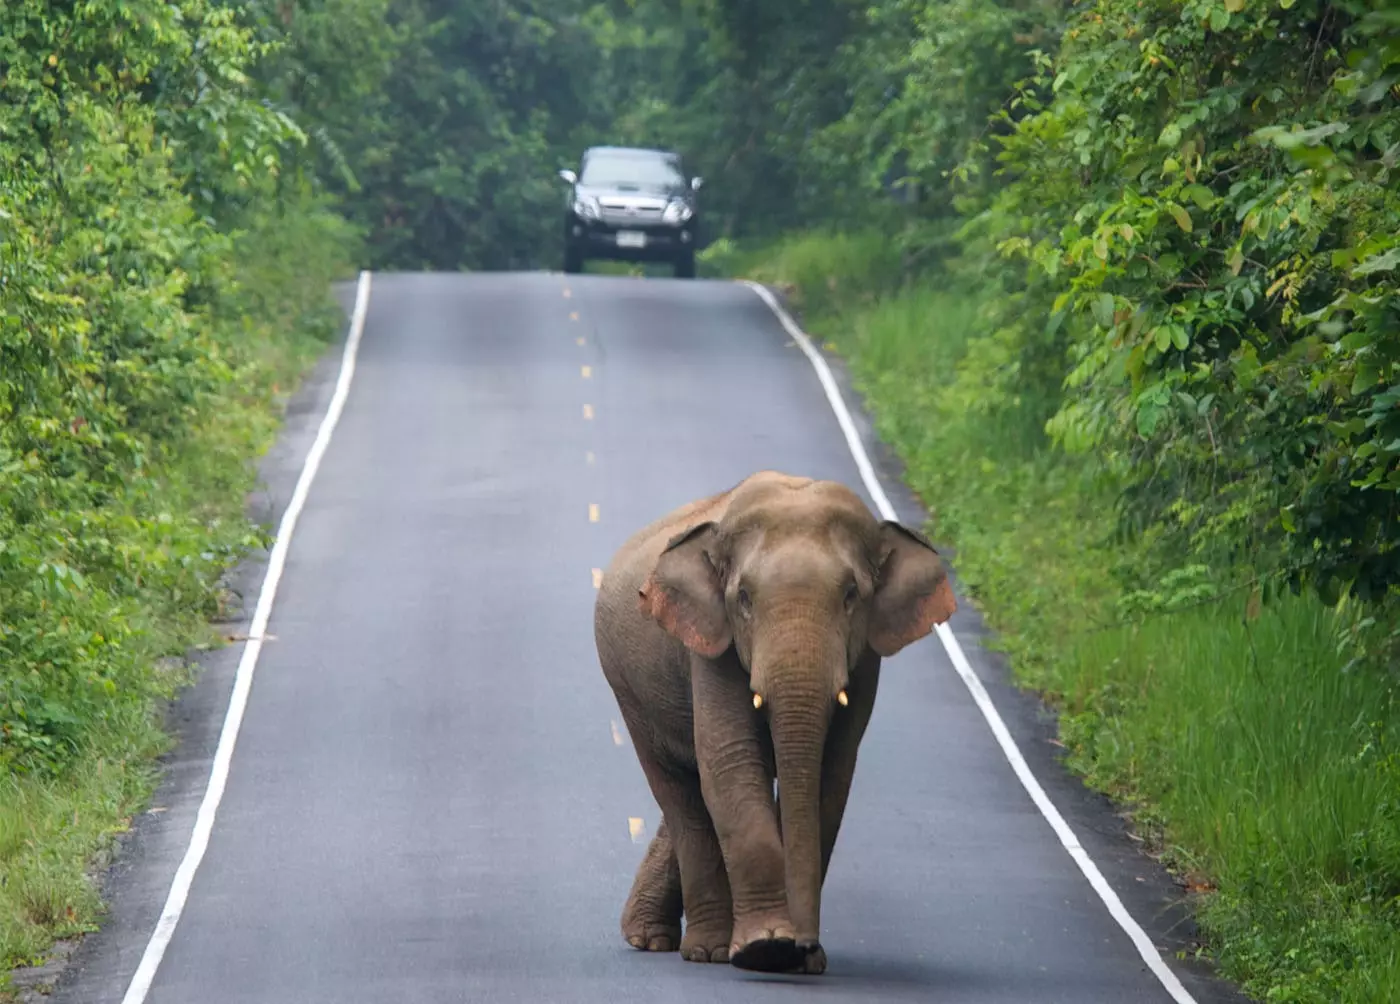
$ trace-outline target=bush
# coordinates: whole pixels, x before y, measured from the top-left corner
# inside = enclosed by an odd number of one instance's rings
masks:
[[[289,119],[260,100],[251,72],[266,51],[230,8],[205,2],[62,5],[20,0],[0,10],[0,571],[0,871],[0,954],[11,964],[34,957],[55,934],[85,930],[99,905],[87,865],[150,790],[152,757],[166,745],[158,711],[187,677],[179,656],[190,644],[212,642],[206,619],[220,610],[222,574],[246,548],[264,539],[241,510],[254,473],[249,463],[272,440],[279,406],[309,361],[343,323],[328,284],[348,272],[358,239],[305,175],[283,174],[302,135]]]
[[[1400,773],[1400,711],[1393,676],[1379,654],[1356,648],[1368,622],[1395,616],[1384,605],[1324,604],[1314,593],[1263,604],[1254,589],[1221,590],[1203,568],[1165,562],[1152,533],[1122,535],[1115,504],[1123,485],[1095,454],[1064,452],[1043,431],[1059,395],[1035,392],[1045,382],[1024,379],[1014,312],[998,274],[954,269],[895,288],[852,265],[851,248],[873,245],[873,237],[800,237],[782,246],[734,255],[757,262],[746,274],[791,288],[809,329],[845,354],[881,433],[906,463],[906,478],[933,513],[932,534],[953,544],[960,583],[981,608],[1022,683],[1038,689],[1057,710],[1068,763],[1092,785],[1118,798],[1151,849],[1173,869],[1196,904],[1213,955],[1249,991],[1272,1002],[1374,1004],[1400,997]]]

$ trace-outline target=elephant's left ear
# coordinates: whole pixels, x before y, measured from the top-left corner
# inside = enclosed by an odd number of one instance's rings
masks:
[[[880,529],[881,556],[868,631],[868,643],[879,655],[888,657],[931,632],[936,624],[947,621],[958,608],[944,564],[924,534],[893,521],[882,521]]]
[[[725,611],[719,575],[710,556],[716,540],[716,528],[714,522],[706,522],[681,533],[669,541],[639,593],[640,608],[688,648],[707,658],[716,658],[729,648],[733,638]]]

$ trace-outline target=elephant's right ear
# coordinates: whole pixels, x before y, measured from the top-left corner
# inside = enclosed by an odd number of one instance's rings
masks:
[[[716,540],[716,528],[714,522],[704,522],[671,539],[639,592],[640,609],[688,648],[706,658],[717,658],[732,644],[732,634],[724,606],[720,577],[709,554]]]

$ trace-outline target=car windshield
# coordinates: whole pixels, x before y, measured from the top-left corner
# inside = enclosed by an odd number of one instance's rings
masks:
[[[653,156],[595,154],[588,158],[579,181],[585,185],[633,185],[641,187],[682,187],[686,183],[674,160]]]

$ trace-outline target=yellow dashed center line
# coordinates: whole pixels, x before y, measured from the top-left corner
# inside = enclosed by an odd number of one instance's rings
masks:
[[[570,320],[577,322],[579,319],[579,313],[576,311],[570,313]]]
[[[593,465],[595,462],[595,454],[591,451],[586,451],[586,463],[589,465]]]
[[[592,372],[591,366],[587,365],[583,365],[581,368],[581,375],[583,379],[590,379]]]
[[[563,297],[567,299],[571,298],[572,294],[571,289],[566,286],[563,290]]]
[[[595,523],[599,522],[599,507],[597,503],[590,503],[589,508],[589,521]]]
[[[639,817],[629,817],[628,822],[629,832],[634,843],[640,843],[644,834],[644,821]]]
[[[596,590],[601,587],[603,576],[603,570],[598,568],[592,568],[592,578],[593,586]]]
[[[576,339],[578,346],[585,346],[585,337],[580,336]]]
[[[616,720],[610,721],[612,737],[616,746],[622,746],[624,741],[622,733]]]
[[[590,404],[583,404],[583,416],[585,420],[591,420],[594,416],[593,406]]]

